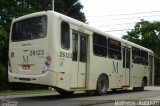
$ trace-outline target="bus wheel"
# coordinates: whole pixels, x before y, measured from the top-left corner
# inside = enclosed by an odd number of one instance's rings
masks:
[[[106,94],[109,87],[109,85],[107,77],[105,75],[101,75],[98,79],[97,83],[97,87],[96,91],[97,95],[105,95]]]
[[[147,86],[147,80],[143,79],[142,82],[140,89],[142,91],[143,91],[145,86]]]

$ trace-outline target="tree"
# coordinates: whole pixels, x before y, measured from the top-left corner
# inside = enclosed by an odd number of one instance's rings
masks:
[[[8,35],[7,37],[8,33],[4,30],[4,27],[3,29],[1,25],[0,27],[0,90],[3,90],[7,88],[7,67],[6,69],[8,60],[7,57],[8,59],[8,55],[5,54],[9,54],[8,53],[7,50],[8,52]],[[5,56],[3,55],[7,55]]]
[[[0,21],[0,25],[5,26],[8,28],[13,17],[17,17],[31,13],[41,11],[51,10],[52,8],[52,0],[1,0],[0,3],[0,17],[1,15]],[[73,7],[66,15],[70,16],[71,17],[81,21],[84,22],[86,21],[85,16],[83,12],[81,12],[81,9],[84,7],[79,3],[76,4],[78,5],[73,6],[74,3],[78,1],[79,0],[55,0],[55,11],[59,12],[63,14],[64,14],[72,7]],[[7,23],[7,27],[6,25]]]
[[[143,20],[141,20],[141,22],[136,23],[136,24],[132,30],[127,32],[127,35],[123,35],[123,37],[122,38],[135,43],[145,47],[154,51],[157,56],[160,57],[160,44],[159,46],[160,42],[160,22],[151,22]]]
[[[9,33],[5,31],[5,30],[1,25],[0,27],[0,62],[5,64],[6,65],[7,65],[7,61],[6,61],[8,57],[8,55],[6,59],[6,56],[3,56],[7,54],[8,48],[8,37]]]

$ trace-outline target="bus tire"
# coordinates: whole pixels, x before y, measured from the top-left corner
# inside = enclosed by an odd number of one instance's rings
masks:
[[[142,83],[140,89],[142,91],[143,91],[145,86],[147,86],[147,79],[145,78],[143,78]]]
[[[105,95],[107,92],[109,87],[108,78],[104,75],[100,75],[102,76],[99,76],[97,83],[96,94],[99,95]]]

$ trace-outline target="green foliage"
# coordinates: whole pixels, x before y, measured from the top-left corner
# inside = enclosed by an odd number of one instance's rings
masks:
[[[6,90],[8,86],[7,79],[7,72],[6,67],[2,64],[0,62],[0,90]]]
[[[8,56],[7,53],[8,55],[8,34],[2,26],[0,26],[0,90],[3,90],[7,88],[7,67],[6,69],[7,65],[8,59],[7,60]]]
[[[5,80],[6,74],[6,69],[0,62],[0,83],[4,78]]]
[[[52,0],[1,0],[0,3],[0,12],[1,16],[0,21],[0,25],[8,29],[6,30],[9,31],[9,29],[10,23],[13,17],[17,17],[31,13],[40,11],[44,11],[51,10],[52,8]],[[79,0],[55,0],[55,11],[59,12],[67,15],[71,17],[84,22],[86,21],[85,16],[83,12],[81,12],[81,10],[83,7],[79,2],[77,5],[73,6],[74,3],[78,1]],[[66,14],[66,13],[70,8],[70,11]]]
[[[1,25],[0,28],[0,62],[4,63],[5,66],[7,63],[7,61],[6,61],[8,57],[7,58],[8,54],[6,57],[6,55],[8,51],[8,37],[9,33],[5,31],[5,30]]]
[[[160,22],[152,22],[141,20],[141,22],[136,23],[136,24],[133,30],[127,32],[127,35],[123,35],[123,37],[122,38],[130,41],[143,46],[152,50],[155,52],[156,56],[160,57],[160,44],[159,46],[160,42]]]

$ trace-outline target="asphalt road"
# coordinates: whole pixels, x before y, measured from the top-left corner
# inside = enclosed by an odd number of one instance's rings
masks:
[[[86,96],[86,94],[84,93],[77,93],[73,95],[68,97],[62,96],[56,93],[57,94],[41,94],[23,95],[16,95],[0,96],[0,106],[2,105],[3,106],[93,106],[91,105],[98,106],[110,106],[115,105],[115,101],[120,101],[124,100],[128,102],[129,101],[137,102],[139,100],[153,100],[155,99],[160,101],[160,87],[146,87],[144,91],[134,91],[132,90],[124,91],[108,92],[108,94],[104,96]],[[134,106],[133,104],[132,106]]]

